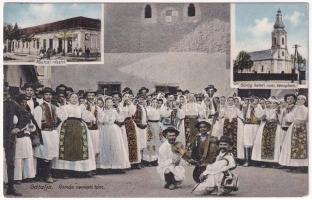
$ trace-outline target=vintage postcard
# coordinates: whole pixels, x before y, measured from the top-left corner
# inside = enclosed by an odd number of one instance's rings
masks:
[[[3,28],[4,38],[4,48],[3,57],[4,63],[48,65],[62,65],[73,62],[77,63],[86,62],[99,62],[103,61],[101,52],[103,48],[102,42],[103,38],[102,11],[102,4],[74,3],[42,4],[34,3],[7,3],[4,4],[4,23]]]
[[[191,198],[206,197],[309,197],[308,87],[309,41],[308,34],[308,3],[248,3],[190,2],[186,1],[177,3],[164,2],[89,3],[4,3],[4,30],[15,34],[15,30],[22,30],[22,35],[12,37],[5,32],[3,42],[3,128],[3,197],[96,198],[119,197],[125,198],[142,197],[164,198],[169,197]],[[23,40],[25,33],[29,33],[30,41]]]

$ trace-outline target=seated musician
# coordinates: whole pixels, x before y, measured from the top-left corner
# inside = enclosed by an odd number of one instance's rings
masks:
[[[192,160],[188,161],[189,163],[194,165],[196,166],[194,169],[193,174],[193,178],[195,182],[199,183],[199,177],[202,172],[203,172],[208,164],[212,164],[215,160],[217,156],[218,151],[217,138],[211,135],[211,126],[208,122],[204,121],[201,121],[196,124],[196,127],[198,132],[196,136],[192,142],[191,143],[190,148],[191,152],[187,152],[191,155]]]
[[[199,176],[200,182],[195,191],[198,194],[210,194],[215,193],[218,195],[224,195],[229,193],[233,191],[237,191],[238,187],[238,179],[236,175],[230,172],[236,168],[236,163],[233,155],[231,152],[231,148],[233,144],[231,139],[225,136],[222,136],[219,142],[219,153],[216,160],[213,164],[208,164],[205,171]]]
[[[162,132],[163,135],[167,140],[160,146],[159,151],[159,156],[158,161],[157,172],[160,174],[161,178],[165,180],[165,188],[167,188],[171,190],[176,189],[177,185],[181,184],[183,180],[185,177],[185,170],[183,166],[181,166],[181,160],[183,156],[184,151],[182,143],[176,142],[177,135],[178,137],[179,133],[180,132],[173,127],[169,127]]]

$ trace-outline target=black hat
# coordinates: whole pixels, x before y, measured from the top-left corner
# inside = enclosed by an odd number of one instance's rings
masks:
[[[21,94],[17,95],[15,99],[17,103],[20,103],[24,100],[28,101],[26,100],[30,99],[24,94]]]
[[[121,100],[122,98],[122,94],[120,92],[116,91],[115,91],[113,92],[112,92],[111,96],[112,96],[117,94]]]
[[[45,86],[43,85],[38,82],[34,83],[33,85],[35,89],[42,88]]]
[[[46,87],[45,88],[44,87],[42,91],[39,92],[42,94],[49,93],[54,94],[54,92],[52,88]]]
[[[200,128],[198,127],[202,124],[206,125],[208,129],[211,129],[211,124],[205,121],[200,121],[196,123],[195,127],[198,129]]]
[[[138,92],[139,93],[143,92],[142,91],[142,90],[146,90],[148,94],[149,90],[149,89],[145,87],[141,87]]]
[[[63,88],[65,88],[64,91],[67,89],[67,86],[63,84],[61,84],[56,87],[56,91],[64,90],[59,88],[65,87]]]
[[[205,89],[206,91],[212,88],[214,91],[215,92],[217,92],[217,89],[213,86],[215,85],[208,85]]]
[[[177,135],[175,136],[178,136],[180,132],[175,128],[173,127],[169,127],[165,129],[165,131],[164,129],[162,133],[164,137],[166,137],[168,132],[173,132]]]
[[[24,90],[26,90],[26,88],[30,88],[35,89],[34,85],[31,83],[25,83],[21,89]]]
[[[67,87],[65,91],[67,91],[74,92],[73,88],[69,87]]]
[[[191,92],[188,90],[186,90],[182,93],[185,94],[189,94]]]
[[[95,91],[91,89],[87,90],[84,94],[85,98],[89,93],[94,93],[96,96],[96,91]]]
[[[295,94],[286,94],[284,97],[284,101],[286,102],[288,97],[292,96],[292,98],[293,96],[296,101],[297,98]]]
[[[221,142],[228,143],[228,144],[233,145],[233,140],[227,136],[221,136],[220,141],[219,139],[218,144]]]
[[[123,93],[129,93],[130,94],[131,93],[132,95],[132,90],[128,87],[127,87],[123,89],[122,92]]]

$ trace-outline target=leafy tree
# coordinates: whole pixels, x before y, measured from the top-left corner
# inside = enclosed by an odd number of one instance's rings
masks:
[[[8,40],[8,51],[11,51],[12,41],[15,40],[19,40],[21,37],[21,33],[20,28],[19,28],[17,23],[16,22],[14,26],[11,24],[9,24],[5,23],[3,27],[3,36],[4,40]]]
[[[240,51],[235,61],[234,62],[234,66],[233,70],[235,74],[236,73],[240,71],[238,70],[242,71],[244,69],[249,69],[253,66],[253,62],[250,58],[250,56],[247,52],[243,51]]]
[[[302,71],[305,71],[306,63],[306,59],[302,57],[302,54],[301,56],[298,52],[298,55],[296,59],[294,55],[291,55],[291,60],[294,61],[292,62],[296,64],[296,66],[300,67],[301,72]]]

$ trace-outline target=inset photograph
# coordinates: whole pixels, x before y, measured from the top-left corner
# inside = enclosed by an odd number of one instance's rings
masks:
[[[62,60],[68,62],[100,62],[102,59],[101,51],[104,49],[101,40],[102,4],[85,4],[63,3],[45,4],[47,3],[4,3],[4,25],[3,29],[4,37],[4,45],[3,54],[5,63],[39,63],[44,60],[50,61],[53,60]]]
[[[308,4],[304,3],[272,4],[273,3],[259,4],[234,4],[232,11],[232,22],[234,21],[232,28],[232,52],[231,61],[233,82],[232,87],[249,88],[284,88],[307,87],[308,47]]]

